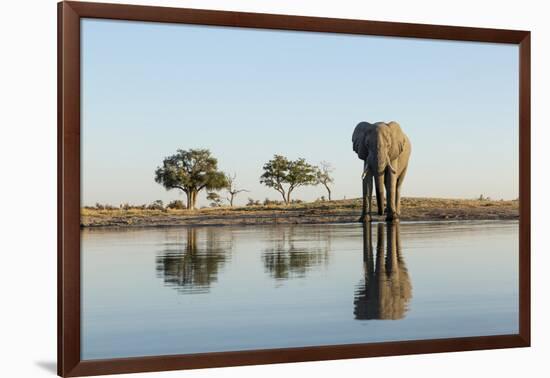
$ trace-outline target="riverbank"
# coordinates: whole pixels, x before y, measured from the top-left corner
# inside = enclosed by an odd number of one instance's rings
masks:
[[[205,208],[194,210],[104,209],[86,208],[81,209],[81,227],[151,227],[213,225],[286,224],[348,223],[357,221],[361,212],[361,199],[351,199],[287,205],[279,205]],[[518,201],[502,201],[478,200],[422,198],[403,198],[401,221],[467,220],[510,220],[519,218]],[[373,215],[373,220],[384,220],[383,216]]]

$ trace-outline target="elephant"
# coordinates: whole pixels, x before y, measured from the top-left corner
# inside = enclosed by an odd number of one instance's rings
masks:
[[[355,291],[354,300],[354,317],[359,320],[378,319],[401,319],[406,316],[412,296],[412,285],[410,276],[401,252],[400,223],[388,223],[385,228],[383,223],[377,223],[377,244],[375,249],[373,248],[372,223],[364,223],[363,228],[363,278]]]
[[[364,163],[362,178],[363,186],[363,202],[360,222],[371,221],[371,210],[373,179],[375,187],[378,215],[383,215],[384,203],[384,190],[385,186],[387,199],[386,204],[386,221],[397,221],[401,213],[401,188],[407,171],[411,150],[411,143],[397,122],[379,122],[373,123],[361,122],[355,127],[352,137],[353,149]]]

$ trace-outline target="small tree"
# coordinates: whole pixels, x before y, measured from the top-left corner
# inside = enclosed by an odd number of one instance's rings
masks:
[[[332,167],[329,162],[322,161],[319,168],[317,169],[316,174],[317,183],[323,185],[327,191],[328,195],[328,200],[331,201],[331,189],[329,185],[335,181],[331,175],[333,171]]]
[[[227,201],[228,200],[231,207],[233,206],[234,200],[237,194],[241,193],[242,192],[249,192],[248,190],[244,189],[237,189],[236,182],[236,174],[231,175],[233,176],[226,175],[227,185],[226,189],[229,194],[229,197],[227,197]]]
[[[291,200],[291,194],[298,186],[312,185],[316,183],[316,167],[309,164],[302,158],[292,161],[281,155],[274,155],[274,158],[264,164],[263,168],[264,172],[260,178],[260,182],[278,191],[282,195],[284,203],[289,204]]]
[[[222,200],[219,194],[215,192],[208,192],[207,195],[207,200],[211,201],[210,206],[213,207],[220,207],[222,204]]]
[[[187,195],[187,209],[194,209],[196,206],[196,201],[198,193],[203,189],[212,190],[218,190],[227,186],[227,180],[225,174],[217,170],[217,159],[213,157],[208,149],[197,149],[183,150],[179,149],[176,154],[165,158],[162,167],[158,167],[155,172],[155,181],[164,186],[167,190],[176,189],[182,190]]]

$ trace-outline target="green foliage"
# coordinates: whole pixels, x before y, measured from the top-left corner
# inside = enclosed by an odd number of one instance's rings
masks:
[[[180,210],[185,208],[186,207],[183,201],[179,200],[172,200],[166,207],[169,209]]]
[[[282,196],[285,203],[290,203],[290,196],[294,189],[300,186],[310,185],[314,185],[318,183],[316,173],[318,168],[306,162],[303,158],[292,161],[281,155],[274,155],[274,158],[264,164],[263,168],[264,172],[260,178],[260,182],[278,191]]]
[[[163,186],[168,190],[175,189],[179,189],[186,193],[187,197],[187,207],[191,209],[195,208],[197,193],[204,189],[209,190],[218,190],[227,187],[228,184],[226,175],[217,169],[217,159],[213,157],[208,149],[197,149],[183,150],[179,149],[176,154],[165,158],[161,167],[157,167],[155,174],[155,181]]]

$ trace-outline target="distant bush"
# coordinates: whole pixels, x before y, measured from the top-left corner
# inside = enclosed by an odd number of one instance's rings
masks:
[[[478,199],[478,200],[483,201],[489,201],[492,199],[489,197],[484,197],[483,194],[481,194]]]
[[[255,200],[251,198],[248,198],[248,202],[247,202],[246,206],[260,206],[261,204],[259,200]]]
[[[96,203],[95,205],[95,209],[100,210],[113,210],[118,209],[118,208],[109,204],[104,204]]]
[[[182,200],[174,200],[170,202],[166,207],[170,209],[176,209],[178,210],[187,208],[186,207]]]
[[[289,202],[292,204],[300,204],[305,202],[302,200],[296,199],[294,199]]]
[[[281,201],[275,200],[271,200],[267,198],[265,198],[264,202],[263,200],[263,204],[264,206],[277,205],[281,205],[284,203]]]
[[[148,205],[147,208],[147,209],[152,210],[164,210],[164,205],[162,200],[155,200],[155,201]]]

